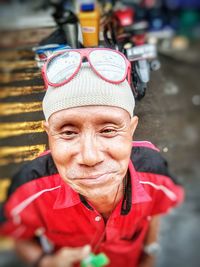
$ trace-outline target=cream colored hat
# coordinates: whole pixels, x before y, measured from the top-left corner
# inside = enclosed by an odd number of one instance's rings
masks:
[[[130,86],[127,80],[119,84],[114,84],[106,81],[102,79],[97,75],[94,72],[90,67],[88,63],[82,63],[81,68],[75,77],[69,82],[59,87],[55,87],[49,86],[44,97],[43,102],[43,110],[45,117],[46,121],[48,121],[49,117],[54,113],[61,110],[76,107],[96,105],[113,106],[121,108],[127,111],[132,118],[135,105],[134,97]]]

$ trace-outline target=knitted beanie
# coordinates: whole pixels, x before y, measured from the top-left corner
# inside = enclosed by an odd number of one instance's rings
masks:
[[[106,81],[99,77],[90,67],[89,63],[82,63],[81,69],[79,71],[73,79],[67,83],[59,87],[55,87],[49,86],[44,97],[43,102],[43,110],[46,121],[48,121],[49,117],[54,113],[61,110],[75,107],[88,106],[94,105],[97,106],[112,106],[121,108],[127,111],[132,118],[135,105],[134,97],[130,86],[127,80],[126,80],[119,84],[114,84]]]

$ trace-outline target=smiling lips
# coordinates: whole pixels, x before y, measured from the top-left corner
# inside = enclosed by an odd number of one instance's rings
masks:
[[[75,178],[74,181],[77,181],[82,184],[96,184],[100,183],[98,184],[104,183],[108,180],[111,179],[111,178],[114,174],[114,172],[109,172],[107,173],[106,173],[98,175],[93,175],[89,177],[83,178]]]

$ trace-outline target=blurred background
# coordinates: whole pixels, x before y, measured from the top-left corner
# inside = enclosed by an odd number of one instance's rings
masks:
[[[168,160],[171,171],[185,187],[186,197],[184,204],[176,210],[171,211],[169,215],[162,220],[160,239],[161,249],[157,258],[156,267],[200,267],[200,255],[199,251],[200,241],[199,225],[200,221],[200,96],[199,78],[200,74],[200,0],[151,0],[95,1],[89,0],[81,1],[37,0],[33,1],[19,0],[12,1],[0,0],[0,202],[5,201],[6,191],[14,174],[26,162],[34,158],[48,147],[46,135],[42,126],[43,116],[41,106],[41,102],[45,92],[39,69],[51,53],[67,47],[83,47],[104,46],[114,48],[123,52],[131,60],[134,91],[136,99],[136,113],[139,117],[139,125],[134,138],[138,140],[147,140],[153,142],[160,150],[164,157]],[[0,236],[0,267],[10,267],[25,266],[14,253],[12,240]],[[91,31],[95,34],[87,37]]]

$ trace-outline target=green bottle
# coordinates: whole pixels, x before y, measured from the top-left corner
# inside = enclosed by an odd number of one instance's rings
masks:
[[[102,267],[108,264],[109,263],[109,259],[108,258],[104,253],[99,253],[101,254],[96,255],[92,253],[90,253],[90,254],[87,258],[82,261],[81,262],[81,267]]]

